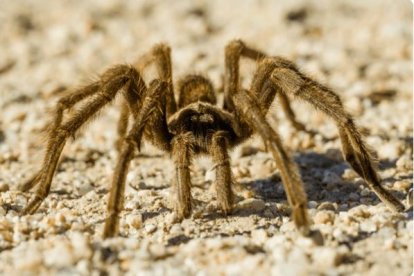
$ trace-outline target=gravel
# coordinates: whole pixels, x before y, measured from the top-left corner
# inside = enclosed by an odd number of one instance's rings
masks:
[[[193,71],[207,73],[221,94],[225,45],[230,39],[239,38],[270,54],[284,56],[296,62],[305,72],[337,91],[349,112],[354,115],[369,144],[377,153],[383,185],[407,205],[412,205],[413,142],[412,73],[412,5],[407,1],[376,0],[360,1],[177,1],[172,4],[166,1],[68,1],[4,1],[0,18],[0,223],[0,274],[9,275],[69,274],[80,275],[217,275],[349,275],[411,275],[413,266],[412,209],[400,214],[391,212],[365,185],[359,176],[343,161],[337,132],[333,123],[304,103],[293,102],[298,119],[318,134],[312,135],[294,130],[279,109],[274,108],[269,120],[274,123],[299,166],[309,199],[309,213],[314,222],[311,238],[301,237],[290,218],[291,213],[276,165],[257,136],[232,152],[232,171],[238,183],[235,213],[225,218],[218,210],[213,184],[215,177],[211,160],[207,158],[196,159],[192,168],[194,211],[192,217],[178,224],[172,210],[170,187],[175,169],[169,157],[148,144],[132,162],[127,179],[125,206],[120,223],[120,236],[105,240],[101,239],[110,183],[117,156],[114,146],[119,103],[110,106],[73,141],[68,142],[49,195],[34,215],[18,216],[32,194],[19,192],[16,187],[35,172],[41,163],[45,141],[44,130],[49,124],[53,107],[65,89],[87,82],[112,65],[132,62],[156,43],[166,41],[171,45],[175,80]],[[243,85],[248,85],[255,67],[253,63],[242,62]],[[149,72],[145,77],[149,80],[153,73]]]

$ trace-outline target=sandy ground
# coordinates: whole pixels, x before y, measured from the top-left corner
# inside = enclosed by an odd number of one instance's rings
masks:
[[[237,181],[254,195],[239,193],[234,214],[224,218],[217,209],[212,183],[214,179],[213,163],[207,158],[197,159],[192,167],[194,210],[193,217],[174,224],[169,192],[174,170],[170,157],[148,145],[133,161],[128,175],[125,206],[121,221],[121,237],[101,240],[108,191],[117,154],[113,146],[116,136],[117,104],[110,107],[73,142],[68,143],[49,196],[34,215],[20,217],[18,213],[32,194],[17,192],[17,186],[34,173],[41,163],[45,141],[42,131],[49,123],[54,105],[64,89],[88,82],[113,64],[132,62],[156,43],[163,41],[171,44],[175,80],[189,73],[200,72],[209,76],[221,95],[224,47],[232,38],[239,38],[271,55],[282,55],[292,60],[312,77],[334,89],[367,135],[367,141],[377,152],[383,185],[409,206],[409,191],[412,186],[412,114],[412,4],[407,1],[121,1],[22,1],[0,1],[0,274],[13,275],[57,274],[62,275],[209,275],[221,274],[226,275],[410,275],[412,271],[412,211],[398,214],[389,211],[342,159],[339,140],[334,123],[304,103],[294,102],[293,106],[300,121],[321,134],[314,137],[293,129],[275,104],[270,119],[299,165],[309,199],[309,208],[315,229],[323,235],[323,246],[301,236],[295,230],[278,171],[269,153],[264,152],[261,139],[255,138],[232,152],[232,170]],[[255,69],[253,62],[243,62],[243,83],[248,84]]]

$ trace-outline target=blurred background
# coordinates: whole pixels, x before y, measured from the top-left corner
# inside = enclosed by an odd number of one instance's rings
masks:
[[[174,71],[177,77],[192,71],[207,72],[218,85],[223,69],[223,50],[228,40],[240,38],[272,55],[281,55],[292,59],[319,79],[338,88],[340,92],[355,93],[366,92],[368,82],[375,78],[375,89],[397,85],[403,90],[411,90],[411,83],[397,81],[395,74],[404,74],[399,77],[406,79],[411,77],[412,5],[409,1],[378,1],[374,0],[362,1],[253,1],[159,1],[72,1],[0,0],[0,59],[1,85],[5,83],[23,93],[34,93],[33,89],[46,88],[55,83],[71,85],[83,77],[99,72],[115,63],[132,62],[155,43],[168,42],[173,50]],[[23,69],[26,81],[15,83],[12,77],[19,74]],[[15,74],[3,74],[13,69]]]
[[[284,56],[296,62],[304,71],[323,83],[330,86],[341,95],[356,115],[362,115],[364,106],[369,108],[373,102],[363,102],[362,98],[373,97],[375,104],[381,99],[393,98],[397,93],[407,99],[411,99],[412,76],[412,4],[408,1],[377,0],[359,1],[252,1],[160,1],[52,1],[22,0],[12,1],[0,0],[0,106],[3,110],[17,99],[47,97],[63,87],[70,87],[89,80],[101,73],[110,66],[119,63],[132,63],[155,43],[166,42],[172,47],[174,80],[188,73],[200,72],[209,75],[217,88],[221,88],[224,62],[224,47],[229,40],[237,38],[272,55]],[[254,69],[254,63],[247,63],[241,68],[244,85],[248,82]],[[409,129],[411,121],[401,125],[398,117],[386,116],[403,132]],[[412,113],[412,108],[408,104],[399,108]],[[298,115],[308,120],[308,114]]]

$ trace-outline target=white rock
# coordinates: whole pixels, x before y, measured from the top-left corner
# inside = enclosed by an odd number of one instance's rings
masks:
[[[369,220],[365,220],[367,221],[364,221],[360,223],[360,227],[361,231],[368,232],[368,233],[375,232],[377,230],[377,226],[376,225],[373,221]]]
[[[126,218],[126,223],[130,226],[136,229],[140,229],[141,228],[143,224],[142,215],[140,214],[128,214]]]
[[[156,231],[157,227],[156,225],[152,224],[147,224],[146,223],[145,228],[146,233],[150,234]]]
[[[401,191],[405,191],[411,188],[409,187],[412,187],[412,182],[408,180],[402,180],[394,182],[393,187],[398,190]]]
[[[402,152],[401,144],[400,143],[392,142],[384,142],[377,151],[379,156],[382,159],[395,159],[400,157],[400,155]]]
[[[359,176],[358,175],[353,169],[348,169],[350,168],[346,169],[345,168],[344,174],[343,172],[342,176],[344,179],[348,179],[350,180],[354,179]]]
[[[325,269],[333,267],[339,265],[341,259],[341,255],[333,248],[327,247],[316,247],[312,253],[313,255],[314,264],[318,267],[322,267]]]
[[[42,256],[43,255],[39,253],[37,249],[33,248],[29,248],[29,249],[24,250],[24,252],[15,251],[18,255],[14,257],[14,267],[18,269],[35,271],[41,267],[43,263]]]
[[[315,215],[313,219],[316,224],[333,224],[333,223],[335,219],[335,214],[333,211],[323,210],[321,211],[320,211]]]
[[[268,238],[268,236],[267,232],[263,229],[256,229],[251,232],[251,236],[253,241],[258,244],[264,244]]]
[[[398,159],[396,163],[397,168],[400,170],[409,170],[413,168],[413,161],[408,156],[404,155]]]
[[[88,237],[84,234],[80,232],[73,232],[70,238],[71,244],[73,248],[74,254],[77,260],[82,259],[87,259],[91,257],[92,256],[92,252],[91,245],[90,245]]]
[[[68,242],[58,240],[54,243],[52,248],[45,251],[44,251],[43,255],[45,264],[49,266],[53,266],[59,268],[69,267],[73,265],[75,261],[75,255],[73,251],[73,249]]]

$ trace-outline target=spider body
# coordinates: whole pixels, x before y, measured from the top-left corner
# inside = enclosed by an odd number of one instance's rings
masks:
[[[297,167],[284,148],[281,140],[275,129],[271,127],[265,116],[270,111],[271,103],[277,98],[288,119],[297,130],[306,130],[305,126],[297,121],[289,104],[288,95],[298,98],[312,105],[334,120],[338,128],[344,157],[352,167],[366,182],[379,198],[393,210],[401,211],[405,208],[392,194],[383,188],[369,149],[366,145],[351,116],[344,109],[339,97],[329,89],[301,73],[291,61],[278,57],[269,57],[262,52],[247,46],[241,40],[233,40],[225,47],[225,73],[224,102],[222,107],[218,106],[213,84],[205,77],[198,75],[189,75],[179,81],[177,86],[178,102],[175,97],[172,75],[170,49],[166,44],[157,45],[134,65],[118,65],[106,71],[99,80],[71,92],[59,100],[49,135],[43,166],[33,177],[20,187],[24,192],[38,185],[35,195],[21,213],[28,214],[35,212],[49,192],[61,152],[68,138],[72,136],[101,109],[112,101],[118,93],[124,94],[118,128],[117,148],[119,153],[113,176],[103,237],[115,236],[118,230],[119,214],[122,210],[126,178],[130,162],[136,149],[140,149],[142,140],[150,142],[158,148],[171,155],[175,165],[175,177],[172,182],[174,210],[179,220],[190,216],[192,204],[190,170],[192,159],[199,154],[211,155],[216,173],[215,186],[219,206],[224,214],[230,213],[234,203],[232,184],[234,183],[228,151],[243,142],[256,133],[260,136],[276,162],[292,212],[292,217],[298,229],[308,235],[311,223],[307,213],[307,199]],[[239,60],[243,57],[257,61],[257,68],[249,89],[242,88],[239,81]],[[147,85],[141,74],[151,63],[156,66],[158,76]],[[86,102],[74,116],[64,119],[64,111],[82,101]]]
[[[241,137],[242,135],[240,128],[232,114],[213,105],[205,102],[198,102],[192,103],[180,110],[169,119],[168,128],[173,135],[182,134],[187,132],[191,132],[198,142],[197,148],[194,148],[195,152],[208,153],[208,146],[210,143],[212,133],[223,131],[227,132],[229,142],[232,147],[244,141],[246,137]]]

